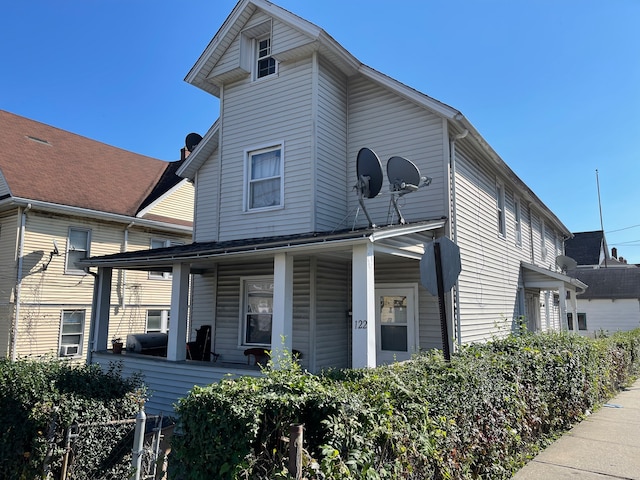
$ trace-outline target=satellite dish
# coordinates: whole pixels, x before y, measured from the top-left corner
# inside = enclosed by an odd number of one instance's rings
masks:
[[[556,257],[556,264],[561,270],[563,272],[577,268],[577,261],[570,257],[564,255],[560,255]]]
[[[53,241],[53,248],[52,255],[60,255],[60,251],[56,240],[54,238]]]
[[[381,163],[374,151],[368,148],[363,148],[358,152],[356,166],[357,182],[354,188],[357,190],[360,204],[369,222],[369,226],[373,228],[375,227],[364,205],[364,198],[375,198],[379,193],[382,187],[383,179],[383,172]]]
[[[185,145],[186,149],[190,152],[192,152],[200,142],[202,140],[202,136],[197,133],[189,133],[186,137],[185,141]]]
[[[403,157],[393,156],[387,161],[387,175],[390,183],[391,199],[401,224],[405,224],[406,222],[399,209],[397,199],[402,196],[415,191],[422,187],[431,184],[432,178],[421,176],[418,167],[411,161]]]

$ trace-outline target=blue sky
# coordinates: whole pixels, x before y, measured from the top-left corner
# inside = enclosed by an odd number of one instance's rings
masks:
[[[277,0],[277,4],[318,25],[364,63],[461,111],[496,151],[573,232],[600,230],[596,168],[599,178],[603,220],[608,242],[632,263],[640,263],[640,67],[640,0]],[[0,11],[0,108],[115,146],[165,160],[176,160],[188,132],[204,133],[218,116],[218,100],[182,81],[235,4],[235,0],[55,0],[23,0],[3,3]]]

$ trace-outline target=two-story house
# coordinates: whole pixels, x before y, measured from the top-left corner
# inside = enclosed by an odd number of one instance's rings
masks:
[[[421,285],[421,261],[430,242],[445,236],[459,247],[462,271],[444,301],[448,347],[504,335],[526,323],[531,330],[566,329],[566,311],[575,311],[575,293],[585,285],[559,272],[554,262],[570,232],[556,216],[507,165],[462,113],[361,63],[319,27],[265,0],[240,0],[185,78],[187,82],[221,99],[218,118],[177,172],[196,183],[194,244],[157,251],[133,252],[92,258],[83,264],[98,267],[94,362],[108,364],[107,333],[113,320],[108,315],[112,269],[162,269],[173,274],[171,316],[166,361],[127,353],[124,357],[126,371],[144,371],[153,393],[149,409],[166,409],[195,383],[210,383],[228,373],[245,374],[250,351],[270,350],[277,363],[283,351],[297,351],[299,360],[311,373],[334,367],[367,367],[407,359],[416,351],[444,347],[438,299]],[[403,157],[402,166],[431,179],[409,188],[411,193],[393,196],[389,186],[408,183],[386,173],[390,157]],[[214,363],[187,362],[186,341],[205,326],[210,330]],[[367,160],[357,161],[362,148],[368,148]]]
[[[126,151],[4,111],[0,111],[0,355],[14,359],[25,356],[51,355],[71,359],[85,359],[88,349],[90,320],[94,290],[93,275],[76,261],[89,256],[191,243],[194,195],[192,183],[174,174],[181,162],[170,163]],[[170,276],[162,272],[134,272],[116,271],[113,276],[109,338],[125,338],[129,332],[168,330],[171,284]]]

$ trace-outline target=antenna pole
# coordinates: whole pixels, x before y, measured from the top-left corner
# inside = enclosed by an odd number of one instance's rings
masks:
[[[601,230],[603,234],[603,242],[604,240],[604,233],[603,220],[601,202],[600,189],[599,180],[598,169],[595,170],[596,174],[597,188],[598,198],[599,212],[600,218]],[[605,251],[605,255],[604,260],[605,268],[607,268],[607,263],[608,251]]]

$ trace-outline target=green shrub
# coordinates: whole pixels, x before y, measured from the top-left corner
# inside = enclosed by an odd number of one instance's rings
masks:
[[[51,359],[39,361],[29,360],[10,361],[3,358],[0,362],[0,467],[0,478],[28,479],[42,477],[49,471],[55,478],[59,478],[65,444],[67,427],[75,423],[95,423],[134,417],[144,396],[139,379],[124,380],[115,366],[104,374],[98,365],[79,366]],[[86,436],[74,448],[75,455],[83,460],[73,469],[73,478],[127,478],[131,461],[120,462],[107,456],[119,439],[115,428]]]
[[[425,352],[408,361],[374,369],[333,371],[319,376],[307,374],[294,365],[284,370],[265,370],[263,377],[231,379],[203,388],[197,387],[177,405],[181,435],[174,439],[169,478],[196,480],[213,478],[252,479],[287,478],[289,424],[305,424],[305,454],[304,475],[308,478],[347,479],[508,478],[549,441],[576,422],[635,376],[640,368],[640,330],[594,340],[571,334],[547,334],[511,336],[485,344],[465,346],[446,363],[439,351]]]

